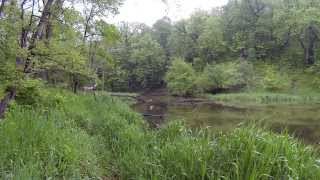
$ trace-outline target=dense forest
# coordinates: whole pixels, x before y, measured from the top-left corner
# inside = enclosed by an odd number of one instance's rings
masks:
[[[121,23],[117,26],[109,24],[102,18],[111,13],[116,13],[121,2],[115,1],[92,1],[84,2],[84,9],[78,8],[82,5],[64,1],[49,1],[45,4],[31,1],[2,1],[1,8],[1,47],[2,79],[4,88],[13,86],[11,82],[23,83],[26,76],[33,78],[39,78],[52,85],[73,89],[74,93],[83,86],[97,84],[99,89],[113,91],[135,91],[168,85],[174,89],[180,88],[190,91],[197,89],[201,91],[212,91],[216,89],[248,86],[261,89],[281,90],[298,86],[319,87],[317,55],[318,51],[319,18],[318,13],[319,3],[315,1],[288,1],[254,0],[238,1],[231,1],[224,7],[216,8],[209,12],[199,10],[188,19],[172,22],[168,17],[158,20],[152,27],[139,23]],[[176,80],[170,76],[184,79],[186,85],[191,87],[172,87]],[[174,66],[186,73],[186,77],[178,77],[174,74],[183,75],[175,70]],[[298,84],[305,74],[307,78],[308,84]],[[215,81],[207,82],[208,77]]]
[[[200,103],[212,106],[218,104],[239,111],[252,105],[267,108],[266,104],[270,103],[283,112],[278,103],[311,107],[299,121],[320,117],[317,105],[320,101],[320,0],[229,0],[227,4],[209,11],[197,10],[188,18],[175,21],[166,16],[149,26],[145,24],[124,22],[113,24],[108,23],[108,17],[118,14],[124,0],[0,0],[0,179],[320,179],[319,155],[317,150],[320,137],[316,134],[312,136],[312,145],[306,145],[303,140],[294,138],[289,129],[279,133],[250,122],[223,133],[202,126],[191,129],[185,121],[173,120],[167,123],[156,124],[156,129],[149,127],[142,115],[162,118],[166,115],[134,112],[130,103],[125,98],[146,103],[149,110],[154,110],[154,99],[140,95],[146,92],[164,92],[169,101],[191,102],[193,108]],[[312,119],[316,127],[320,119]],[[183,110],[197,115],[194,110]],[[290,116],[293,110],[284,113]]]

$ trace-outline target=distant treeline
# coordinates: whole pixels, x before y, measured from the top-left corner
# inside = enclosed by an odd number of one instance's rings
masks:
[[[227,5],[207,11],[197,11],[189,18],[174,22],[166,17],[157,21],[152,27],[138,23],[134,24],[122,23],[119,28],[120,34],[120,40],[109,49],[113,63],[106,72],[106,81],[110,90],[132,90],[163,85],[163,79],[173,59],[179,58],[192,65],[196,72],[203,71],[208,64],[216,64],[241,59],[256,64],[273,64],[280,68],[295,70],[304,70],[317,64],[318,45],[319,41],[320,1],[314,0],[230,0]]]
[[[0,39],[1,79],[2,89],[14,89],[25,82],[25,77],[41,78],[50,84],[71,89],[75,92],[82,87],[97,84],[97,88],[101,90],[122,91],[133,91],[166,85],[165,76],[173,60],[177,58],[191,64],[195,72],[202,72],[209,65],[224,63],[240,59],[254,64],[271,64],[281,68],[303,70],[311,68],[312,72],[318,73],[317,59],[319,38],[320,0],[231,0],[223,7],[215,8],[208,12],[199,10],[192,14],[190,18],[174,22],[167,17],[158,20],[152,27],[139,23],[122,23],[117,26],[109,24],[102,19],[111,13],[116,13],[122,1],[118,0],[108,1],[84,1],[72,4],[59,0],[38,1],[32,0],[22,1],[1,1],[0,7]],[[79,10],[79,5],[86,8]]]

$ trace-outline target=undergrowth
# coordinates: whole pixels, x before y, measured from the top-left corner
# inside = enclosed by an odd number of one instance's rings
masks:
[[[228,134],[215,136],[205,129],[200,129],[191,131],[178,121],[170,122],[158,131],[149,130],[141,116],[134,112],[125,104],[115,99],[105,95],[87,96],[81,95],[77,96],[65,92],[61,93],[52,92],[59,100],[59,105],[51,106],[47,101],[46,105],[33,107],[12,104],[5,120],[0,123],[0,179],[122,179],[259,179],[320,179],[320,173],[318,157],[314,148],[303,145],[285,133],[276,135],[266,130],[262,130],[253,126],[239,128]]]

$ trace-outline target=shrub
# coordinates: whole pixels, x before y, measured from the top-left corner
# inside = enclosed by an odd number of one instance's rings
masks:
[[[166,80],[169,91],[174,95],[175,95],[183,96],[194,95],[196,91],[196,83],[195,85],[196,79],[196,73],[193,68],[191,64],[187,63],[182,59],[177,58],[173,61],[171,66],[168,71],[166,76]]]
[[[251,88],[255,86],[256,85],[257,77],[256,78],[254,67],[252,63],[248,61],[243,61],[243,60],[239,62],[238,61],[237,68],[240,74],[239,81],[239,83],[244,85],[248,88]]]
[[[2,61],[0,58],[0,83],[2,88],[4,89],[8,86],[10,86],[14,84],[13,82],[15,81],[17,75],[13,72],[15,72],[15,67],[13,67],[5,63],[1,62]],[[1,57],[1,53],[0,55]]]
[[[35,79],[29,79],[27,80],[21,81],[21,82],[17,88],[17,93],[16,98],[15,98],[17,103],[23,105],[34,105],[40,102],[41,100],[41,89],[43,88],[43,84],[42,81]]]
[[[198,82],[199,82],[199,86],[206,90],[206,91],[214,89],[226,89],[231,88],[237,86],[241,87],[242,86],[248,86],[252,84],[253,80],[253,69],[252,65],[248,62],[244,61],[240,61],[238,62],[228,62],[224,63],[207,65],[202,74]]]
[[[309,80],[311,80],[311,86],[316,89],[319,90],[320,88],[320,63],[316,63],[316,64],[310,67],[306,70],[306,75],[310,75],[306,78]]]
[[[275,66],[271,65],[265,65],[264,68],[263,73],[262,86],[264,90],[275,92],[289,89],[290,87],[290,80],[287,74],[288,73],[278,71]]]

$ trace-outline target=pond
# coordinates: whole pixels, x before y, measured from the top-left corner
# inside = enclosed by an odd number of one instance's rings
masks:
[[[132,106],[137,111],[145,115],[146,119],[152,127],[158,127],[162,124],[170,120],[183,120],[188,126],[193,128],[202,127],[210,127],[211,130],[215,132],[227,132],[237,127],[241,124],[255,122],[259,124],[270,128],[275,132],[280,132],[286,129],[292,135],[309,144],[320,144],[320,105],[273,105],[253,106],[241,107],[227,106],[212,102],[199,99],[191,99],[168,96],[164,93],[148,93],[148,95],[142,96],[143,101],[142,101]]]

